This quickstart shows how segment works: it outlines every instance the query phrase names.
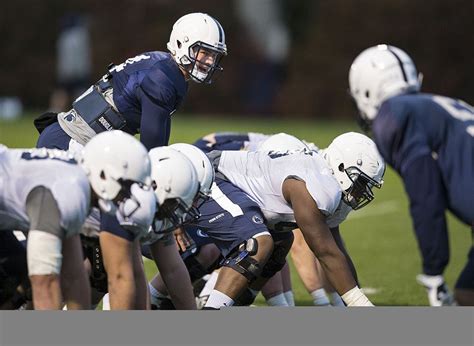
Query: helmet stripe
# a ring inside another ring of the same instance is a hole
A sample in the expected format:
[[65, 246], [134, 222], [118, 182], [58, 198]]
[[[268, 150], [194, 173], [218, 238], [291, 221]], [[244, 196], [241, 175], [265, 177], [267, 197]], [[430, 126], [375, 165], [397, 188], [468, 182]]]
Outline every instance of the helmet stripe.
[[394, 56], [398, 62], [399, 65], [401, 69], [404, 81], [408, 83], [408, 79], [407, 78], [406, 73], [403, 67], [403, 64], [400, 58], [395, 52], [396, 51], [392, 50], [390, 46], [387, 46], [387, 50], [394, 55]]
[[212, 17], [211, 17], [214, 21], [215, 22], [219, 32], [219, 43], [224, 43], [223, 41], [223, 37], [225, 40], [223, 28], [222, 27], [218, 21]]

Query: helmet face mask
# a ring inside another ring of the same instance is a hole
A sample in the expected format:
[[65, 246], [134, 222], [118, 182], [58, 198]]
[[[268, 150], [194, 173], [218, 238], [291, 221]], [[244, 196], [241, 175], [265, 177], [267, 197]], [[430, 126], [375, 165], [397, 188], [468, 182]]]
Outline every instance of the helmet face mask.
[[350, 206], [354, 210], [360, 209], [370, 203], [375, 197], [372, 188], [375, 187], [379, 189], [381, 188], [382, 184], [371, 178], [366, 174], [356, 167], [352, 166], [345, 169], [344, 170], [347, 175], [352, 183], [351, 187], [347, 190], [343, 192], [344, 196], [343, 197], [344, 202]]
[[150, 174], [151, 168], [147, 150], [137, 139], [130, 135], [118, 130], [114, 130], [101, 133], [93, 137], [84, 147], [79, 159], [79, 163], [88, 177], [92, 189], [98, 200], [99, 207], [106, 213], [115, 213], [118, 206], [132, 196], [131, 186], [135, 183], [143, 187], [149, 186], [150, 182]]
[[360, 209], [372, 201], [374, 198], [373, 188], [381, 188], [385, 171], [385, 163], [378, 151], [374, 142], [368, 137], [362, 134], [353, 132], [349, 132], [336, 137], [327, 148], [322, 150], [321, 152], [339, 185], [342, 191], [342, 200], [354, 210]]
[[195, 206], [188, 207], [187, 205], [182, 199], [178, 198], [172, 198], [166, 200], [160, 207], [156, 214], [156, 219], [163, 221], [163, 225], [159, 231], [159, 233], [165, 233], [170, 232], [181, 226], [193, 221], [200, 216], [199, 212]]
[[193, 80], [199, 83], [211, 84], [215, 72], [218, 71], [220, 72], [224, 70], [220, 65], [220, 61], [225, 53], [221, 50], [217, 50], [213, 47], [202, 42], [198, 42], [189, 47], [189, 60], [192, 62], [188, 65], [184, 65], [189, 74]]
[[220, 64], [221, 58], [227, 54], [224, 30], [218, 21], [209, 15], [202, 13], [192, 13], [179, 18], [173, 26], [173, 27], [167, 47], [176, 62], [181, 68], [187, 72], [192, 80], [198, 83], [211, 84], [214, 73], [223, 70]]
[[119, 206], [118, 210], [124, 219], [126, 220], [132, 217], [135, 212], [141, 208], [140, 198], [136, 196], [138, 189], [145, 191], [150, 191], [150, 187], [133, 181], [120, 179], [119, 182], [122, 187], [117, 196], [114, 200]]

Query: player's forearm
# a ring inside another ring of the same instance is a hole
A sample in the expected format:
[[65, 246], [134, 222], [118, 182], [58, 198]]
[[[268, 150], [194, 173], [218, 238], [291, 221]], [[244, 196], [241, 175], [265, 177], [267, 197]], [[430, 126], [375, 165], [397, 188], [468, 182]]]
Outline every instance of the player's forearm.
[[318, 228], [306, 227], [302, 225], [300, 228], [309, 247], [314, 254], [318, 259], [329, 281], [340, 296], [345, 293], [357, 285], [352, 274], [349, 266], [343, 253], [339, 249], [328, 228], [324, 233], [324, 227], [320, 227], [319, 233], [313, 230]]
[[54, 274], [49, 275], [34, 275], [30, 276], [34, 306], [34, 310], [60, 310], [62, 307], [62, 298], [59, 275]]
[[352, 274], [349, 266], [343, 254], [336, 251], [326, 251], [316, 255], [329, 281], [340, 296], [356, 286], [356, 282]]
[[337, 245], [340, 250], [344, 255], [348, 264], [352, 274], [358, 286], [359, 284], [356, 268], [345, 246], [339, 231], [338, 227], [335, 228], [331, 229], [331, 232], [335, 240]]
[[188, 271], [184, 265], [175, 267], [172, 271], [167, 271], [161, 274], [164, 282], [167, 288], [172, 301], [177, 310], [196, 310], [196, 304], [192, 287]]
[[130, 279], [124, 277], [112, 279], [112, 281], [109, 277], [108, 284], [110, 304], [111, 310], [131, 310], [135, 309], [136, 286], [132, 274], [132, 278]]
[[152, 254], [164, 284], [171, 298], [176, 309], [196, 309], [196, 305], [194, 297], [193, 290], [188, 272], [185, 265], [180, 256], [176, 246], [176, 243], [173, 237], [168, 236], [150, 246]]
[[61, 279], [62, 291], [64, 295], [64, 301], [66, 304], [68, 310], [91, 309], [91, 291], [88, 274], [87, 273], [82, 258], [82, 249], [79, 235], [77, 234], [63, 240], [63, 249], [64, 257], [61, 270]]

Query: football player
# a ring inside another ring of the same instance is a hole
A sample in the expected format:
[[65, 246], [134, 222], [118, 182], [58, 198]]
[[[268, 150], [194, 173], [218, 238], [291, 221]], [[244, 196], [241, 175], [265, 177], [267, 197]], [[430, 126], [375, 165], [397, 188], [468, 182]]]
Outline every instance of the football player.
[[[10, 149], [0, 146], [0, 189], [2, 197], [0, 207], [1, 231], [19, 230], [27, 233], [26, 258], [27, 271], [31, 284], [34, 309], [61, 309], [64, 300], [69, 309], [90, 309], [90, 291], [82, 261], [79, 232], [92, 206], [98, 207], [105, 213], [112, 213], [118, 210], [124, 218], [130, 217], [134, 210], [125, 211], [122, 206], [134, 197], [131, 187], [137, 185], [150, 186], [150, 162], [146, 150], [142, 144], [131, 136], [120, 131], [112, 131], [97, 136], [86, 145], [76, 160], [70, 152], [47, 149]], [[5, 249], [14, 248], [20, 253], [19, 260], [24, 259], [17, 239], [11, 237], [0, 243], [1, 253], [5, 255]], [[0, 271], [8, 273], [10, 257], [16, 254], [7, 252]]]
[[[358, 108], [360, 123], [363, 128], [370, 130], [380, 152], [385, 159], [401, 176], [410, 202], [410, 211], [423, 262], [422, 273], [417, 276], [417, 281], [426, 287], [430, 305], [436, 306], [453, 304], [452, 295], [446, 285], [443, 274], [449, 260], [449, 247], [445, 211], [449, 210], [468, 226], [474, 226], [474, 115], [474, 108], [463, 101], [443, 96], [420, 92], [422, 79], [410, 57], [402, 50], [396, 47], [384, 44], [366, 49], [355, 58], [349, 72], [349, 83], [350, 93]], [[474, 248], [471, 246], [467, 262], [456, 283], [455, 290], [456, 301], [461, 305], [474, 305]]]
[[[198, 254], [202, 248], [212, 246], [211, 242], [208, 238], [199, 236], [202, 234], [197, 228], [187, 227], [187, 231], [192, 233], [197, 242], [192, 244], [188, 243], [188, 236], [181, 227], [184, 223], [188, 223], [198, 216], [197, 211], [188, 215], [180, 222], [176, 222], [168, 228], [175, 228], [174, 234], [178, 242], [181, 252], [182, 259], [186, 265], [189, 272], [186, 276], [194, 282], [202, 277], [208, 272], [212, 271], [211, 267], [215, 267], [219, 253], [216, 248], [211, 254], [207, 251], [202, 251], [206, 258], [202, 258]], [[214, 170], [209, 160], [205, 154], [195, 146], [184, 143], [176, 143], [169, 146], [169, 150], [177, 151], [186, 157], [191, 163], [196, 173], [196, 177], [199, 184], [198, 196], [193, 198], [193, 206], [198, 207], [209, 197], [214, 179]], [[161, 271], [150, 281], [149, 285], [152, 307], [163, 309], [167, 307], [174, 309], [189, 309], [189, 300], [183, 296], [179, 297], [175, 296], [180, 292], [173, 292], [170, 286], [164, 282], [166, 272]], [[152, 257], [156, 259], [157, 256], [163, 257], [158, 248], [155, 251], [152, 244], [149, 251], [147, 248], [143, 253], [147, 257]], [[210, 261], [214, 262], [203, 266], [203, 264]], [[192, 296], [193, 300], [193, 307], [195, 308], [194, 296]], [[168, 298], [168, 291], [171, 298]], [[184, 305], [180, 300], [185, 301]]]
[[[147, 52], [126, 60], [122, 64], [110, 66], [105, 76], [85, 92], [74, 102], [70, 111], [58, 114], [47, 113], [36, 119], [35, 124], [41, 134], [37, 143], [38, 147], [56, 148], [64, 150], [83, 145], [98, 133], [115, 129], [119, 129], [132, 134], [140, 133], [140, 139], [147, 149], [167, 145], [170, 134], [171, 116], [180, 105], [187, 91], [189, 80], [210, 85], [215, 72], [222, 70], [220, 63], [222, 57], [227, 54], [224, 32], [219, 22], [209, 15], [202, 13], [191, 13], [182, 17], [174, 24], [167, 47], [169, 52]], [[134, 308], [136, 297], [146, 296], [146, 280], [135, 281], [136, 277], [144, 278], [144, 272], [137, 273], [130, 258], [137, 258], [140, 251], [140, 245], [135, 234], [123, 229], [114, 216], [101, 215], [101, 247], [108, 276], [108, 286], [112, 309], [121, 309]], [[141, 282], [140, 287], [136, 286], [135, 282]]]
[[[213, 150], [269, 150], [273, 149], [277, 150], [302, 148], [306, 147], [318, 151], [318, 147], [313, 143], [297, 139], [296, 137], [283, 133], [273, 135], [269, 135], [258, 133], [244, 133], [223, 132], [210, 134], [195, 142], [195, 145], [205, 152]], [[291, 250], [291, 254], [293, 261], [298, 264], [295, 267], [303, 282], [308, 292], [312, 297], [314, 305], [322, 306], [331, 304], [335, 306], [344, 306], [344, 305], [338, 294], [334, 292], [325, 278], [317, 259], [313, 254], [304, 240], [300, 230], [294, 229], [294, 241]], [[291, 289], [291, 283], [288, 270], [282, 276], [278, 272], [262, 289], [262, 293], [266, 299], [269, 305], [288, 306], [294, 306], [294, 300]], [[330, 291], [326, 293], [325, 287]], [[329, 301], [327, 294], [332, 299]], [[283, 296], [288, 297], [283, 300]]]
[[[185, 222], [187, 217], [196, 217], [193, 205], [198, 193], [199, 185], [194, 167], [188, 159], [181, 153], [169, 147], [153, 148], [149, 153], [151, 164], [151, 176], [153, 189], [135, 195], [139, 207], [133, 217], [119, 223], [123, 228], [132, 229], [136, 232], [145, 228], [145, 232], [140, 232], [140, 239], [142, 243], [147, 245], [150, 259], [154, 260], [175, 304], [178, 309], [195, 309], [195, 303], [188, 272], [180, 256], [171, 230]], [[98, 237], [100, 226], [99, 218], [97, 214], [93, 218], [89, 218], [83, 230], [83, 244], [86, 250], [87, 256], [92, 266], [90, 275], [92, 287], [94, 288], [93, 305], [97, 304], [108, 290], [107, 283], [107, 274], [104, 269]], [[135, 306], [138, 309], [149, 309], [148, 305]], [[133, 259], [141, 266], [141, 257]], [[108, 309], [105, 302], [102, 309]], [[146, 302], [146, 298], [139, 300]], [[193, 216], [187, 216], [188, 212]]]
[[361, 134], [349, 133], [337, 137], [322, 154], [306, 149], [296, 151], [276, 152], [213, 151], [209, 155], [217, 172], [210, 199], [199, 208], [201, 216], [195, 224], [213, 238], [224, 258], [216, 285], [204, 307], [210, 309], [233, 305], [248, 286], [254, 296], [265, 282], [283, 267], [292, 242], [292, 230], [299, 225], [311, 249], [320, 260], [330, 280], [348, 306], [371, 306], [370, 302], [357, 286], [345, 255], [338, 247], [330, 228], [336, 228], [352, 209], [360, 209], [373, 199], [372, 187], [381, 187], [385, 165], [372, 141]]

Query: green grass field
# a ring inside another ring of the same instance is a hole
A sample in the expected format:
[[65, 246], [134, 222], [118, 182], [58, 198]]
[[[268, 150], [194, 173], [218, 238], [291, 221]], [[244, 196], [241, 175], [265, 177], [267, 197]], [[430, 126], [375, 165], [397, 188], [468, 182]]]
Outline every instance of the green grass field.
[[[369, 206], [352, 214], [340, 227], [347, 246], [356, 266], [363, 287], [375, 289], [369, 296], [374, 304], [388, 306], [418, 306], [427, 305], [427, 299], [423, 288], [415, 282], [415, 275], [421, 271], [420, 259], [408, 211], [408, 203], [400, 179], [391, 169], [387, 169], [384, 186], [381, 190], [376, 191], [376, 198]], [[358, 131], [356, 124], [351, 122], [332, 122], [315, 120], [276, 120], [269, 117], [260, 119], [235, 117], [229, 118], [188, 116], [183, 114], [178, 114], [174, 116], [170, 143], [179, 142], [191, 142], [211, 132], [228, 131], [258, 132], [269, 133], [286, 132], [315, 143], [320, 147], [324, 147], [338, 134], [352, 130]], [[449, 214], [451, 260], [445, 274], [448, 285], [452, 288], [466, 260], [467, 252], [471, 245], [470, 231], [466, 227]], [[33, 126], [32, 116], [26, 116], [14, 122], [0, 121], [0, 142], [10, 147], [34, 147], [38, 134]], [[311, 298], [305, 290], [293, 268], [292, 282], [297, 305], [311, 305]], [[147, 263], [147, 274], [152, 275], [156, 269], [152, 263]], [[265, 305], [263, 300], [260, 296], [257, 301], [257, 305]]]

